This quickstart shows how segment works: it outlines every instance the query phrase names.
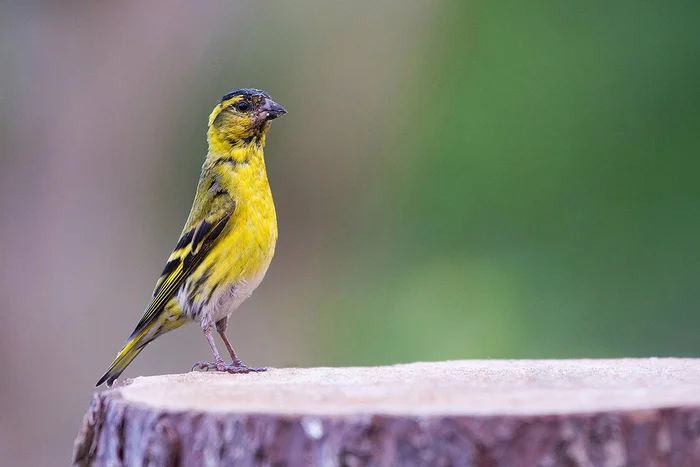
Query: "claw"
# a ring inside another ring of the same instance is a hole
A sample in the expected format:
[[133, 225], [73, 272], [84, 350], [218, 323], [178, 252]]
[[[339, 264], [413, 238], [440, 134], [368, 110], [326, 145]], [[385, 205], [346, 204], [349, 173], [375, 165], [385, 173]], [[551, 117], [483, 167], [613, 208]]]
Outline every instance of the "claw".
[[197, 369], [205, 371], [209, 371], [210, 368], [216, 368], [216, 363], [208, 362], [204, 361], [200, 361], [198, 362], [197, 362], [192, 366], [191, 371], [195, 371]]
[[234, 362], [231, 364], [225, 364], [223, 361], [219, 362], [211, 362], [201, 361], [194, 364], [191, 371], [195, 371], [196, 368], [204, 371], [214, 370], [234, 374], [245, 374], [253, 372], [264, 372], [269, 369], [265, 367], [248, 367], [239, 360]]

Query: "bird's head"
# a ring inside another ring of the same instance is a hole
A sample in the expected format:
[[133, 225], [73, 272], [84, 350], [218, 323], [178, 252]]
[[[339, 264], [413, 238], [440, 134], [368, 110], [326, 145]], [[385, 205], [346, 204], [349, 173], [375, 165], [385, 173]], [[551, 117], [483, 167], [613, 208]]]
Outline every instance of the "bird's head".
[[284, 108], [272, 100], [266, 92], [256, 89], [240, 89], [224, 95], [210, 115], [208, 135], [210, 145], [222, 149], [246, 146], [252, 143], [260, 143], [269, 129], [271, 120], [288, 113]]

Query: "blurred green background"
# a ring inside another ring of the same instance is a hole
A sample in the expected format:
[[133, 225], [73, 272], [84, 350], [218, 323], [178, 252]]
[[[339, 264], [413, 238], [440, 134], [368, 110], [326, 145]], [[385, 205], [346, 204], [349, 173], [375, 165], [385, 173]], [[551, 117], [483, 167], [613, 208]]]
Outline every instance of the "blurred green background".
[[[541, 358], [699, 355], [700, 185], [700, 2], [358, 2], [129, 2], [0, 3], [0, 235], [4, 262], [0, 290], [0, 457], [16, 465], [65, 465], [93, 386], [138, 320], [188, 212], [205, 152], [206, 117], [223, 93], [242, 86], [262, 87], [290, 111], [273, 125], [265, 154], [278, 212], [280, 235], [276, 257], [264, 283], [231, 319], [231, 338], [245, 361], [252, 365], [290, 366], [386, 364], [411, 361], [474, 358]], [[197, 326], [189, 326], [156, 340], [126, 371], [125, 376], [187, 371], [193, 361], [208, 357], [208, 346]]]

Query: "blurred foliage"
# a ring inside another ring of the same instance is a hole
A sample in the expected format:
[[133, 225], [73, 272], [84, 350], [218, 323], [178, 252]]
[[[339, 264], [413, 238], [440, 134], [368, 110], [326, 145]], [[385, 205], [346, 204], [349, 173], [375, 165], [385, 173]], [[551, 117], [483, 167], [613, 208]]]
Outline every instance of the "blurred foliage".
[[373, 183], [387, 184], [396, 205], [375, 200], [354, 212], [359, 220], [347, 240], [361, 256], [348, 266], [345, 281], [324, 302], [332, 362], [360, 364], [471, 357], [603, 357], [659, 355], [700, 355], [700, 246], [700, 163], [700, 62], [699, 3], [691, 1], [670, 3], [629, 1], [572, 3], [540, 2], [456, 2], [442, 12], [441, 26], [429, 44], [430, 62], [416, 82], [405, 115], [401, 155], [383, 177]]

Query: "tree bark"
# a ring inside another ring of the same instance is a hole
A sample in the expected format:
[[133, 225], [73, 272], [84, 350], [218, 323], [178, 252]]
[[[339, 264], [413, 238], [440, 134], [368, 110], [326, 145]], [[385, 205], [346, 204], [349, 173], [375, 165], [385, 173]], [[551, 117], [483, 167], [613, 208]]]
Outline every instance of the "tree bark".
[[424, 363], [368, 368], [271, 369], [268, 373], [241, 375], [202, 373], [141, 377], [113, 389], [95, 393], [74, 446], [74, 465], [148, 466], [370, 466], [589, 467], [700, 466], [700, 359], [627, 359], [621, 360], [507, 361], [460, 361]]

